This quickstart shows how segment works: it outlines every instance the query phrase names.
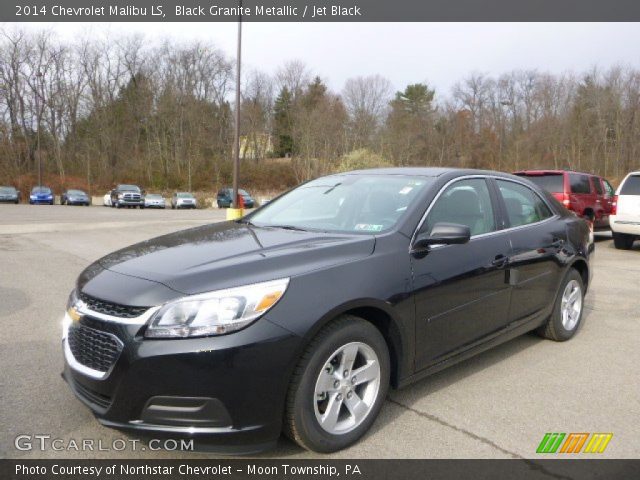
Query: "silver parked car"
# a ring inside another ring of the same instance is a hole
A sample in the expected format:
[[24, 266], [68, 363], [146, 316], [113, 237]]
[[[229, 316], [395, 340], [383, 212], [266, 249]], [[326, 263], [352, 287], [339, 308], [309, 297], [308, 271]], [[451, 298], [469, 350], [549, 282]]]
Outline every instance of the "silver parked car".
[[171, 205], [172, 209], [189, 208], [193, 209], [197, 208], [197, 202], [193, 194], [186, 192], [177, 192], [173, 194], [171, 201]]
[[157, 208], [166, 209], [166, 203], [165, 199], [162, 195], [158, 194], [152, 194], [150, 193], [145, 195], [144, 204], [146, 208]]

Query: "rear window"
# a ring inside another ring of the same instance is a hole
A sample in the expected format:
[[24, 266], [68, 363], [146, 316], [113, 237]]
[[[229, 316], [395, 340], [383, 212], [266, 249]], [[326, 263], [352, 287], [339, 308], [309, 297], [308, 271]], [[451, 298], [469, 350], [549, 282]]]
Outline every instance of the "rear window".
[[591, 192], [589, 177], [587, 175], [577, 174], [569, 174], [571, 192], [578, 194], [587, 194]]
[[624, 182], [622, 186], [620, 191], [620, 195], [640, 195], [640, 175], [634, 175], [627, 178]]
[[540, 187], [552, 193], [561, 193], [564, 191], [563, 180], [563, 174], [554, 174], [532, 175], [524, 173], [526, 174], [519, 174], [519, 176], [525, 177]]

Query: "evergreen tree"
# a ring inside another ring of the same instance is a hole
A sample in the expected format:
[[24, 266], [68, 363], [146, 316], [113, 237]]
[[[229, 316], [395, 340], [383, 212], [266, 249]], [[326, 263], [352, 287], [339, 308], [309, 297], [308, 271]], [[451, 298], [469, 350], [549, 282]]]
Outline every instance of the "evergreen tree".
[[280, 92], [274, 104], [274, 134], [276, 143], [275, 148], [275, 152], [277, 156], [282, 157], [289, 155], [293, 153], [292, 122], [293, 95], [285, 85]]

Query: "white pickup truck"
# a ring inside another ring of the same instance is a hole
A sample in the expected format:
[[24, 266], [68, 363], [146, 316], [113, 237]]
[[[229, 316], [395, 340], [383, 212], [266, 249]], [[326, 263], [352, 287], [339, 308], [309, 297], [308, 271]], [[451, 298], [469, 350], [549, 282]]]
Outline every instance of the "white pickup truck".
[[635, 240], [640, 238], [640, 171], [635, 171], [628, 174], [617, 189], [612, 210], [610, 217], [610, 226], [613, 233], [614, 244], [617, 249], [631, 249]]

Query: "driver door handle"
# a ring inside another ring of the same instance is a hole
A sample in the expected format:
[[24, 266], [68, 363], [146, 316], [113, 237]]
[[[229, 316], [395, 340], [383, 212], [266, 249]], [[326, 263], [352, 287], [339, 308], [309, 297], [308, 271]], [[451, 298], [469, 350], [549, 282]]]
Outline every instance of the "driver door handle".
[[501, 255], [497, 255], [491, 263], [493, 267], [494, 266], [499, 268], [504, 266], [508, 263], [509, 259], [507, 256], [500, 254]]

